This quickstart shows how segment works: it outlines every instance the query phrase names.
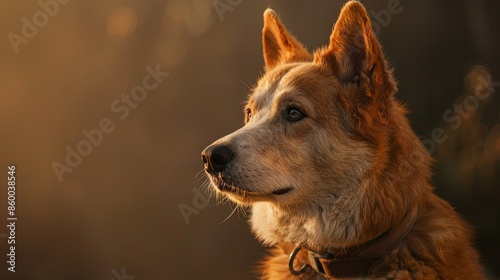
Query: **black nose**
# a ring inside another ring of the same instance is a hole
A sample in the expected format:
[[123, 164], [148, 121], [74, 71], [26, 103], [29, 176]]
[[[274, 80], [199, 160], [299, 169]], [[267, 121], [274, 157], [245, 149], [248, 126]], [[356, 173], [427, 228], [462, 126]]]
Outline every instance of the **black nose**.
[[211, 145], [203, 150], [202, 155], [202, 159], [204, 163], [204, 167], [207, 172], [214, 174], [225, 170], [227, 166], [230, 162], [234, 156], [234, 153], [232, 149], [226, 145], [217, 145], [213, 146]]

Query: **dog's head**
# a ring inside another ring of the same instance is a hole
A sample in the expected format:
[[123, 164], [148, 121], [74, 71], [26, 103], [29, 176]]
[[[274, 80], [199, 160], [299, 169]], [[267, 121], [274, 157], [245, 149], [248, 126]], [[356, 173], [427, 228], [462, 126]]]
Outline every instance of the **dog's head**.
[[235, 202], [248, 205], [261, 200], [288, 207], [328, 197], [332, 203], [342, 203], [344, 197], [352, 197], [359, 189], [361, 181], [375, 172], [381, 172], [388, 160], [388, 148], [393, 128], [398, 126], [389, 118], [389, 114], [396, 114], [401, 119], [404, 113], [400, 107], [394, 108], [393, 94], [396, 90], [396, 85], [371, 26], [366, 10], [360, 3], [353, 1], [344, 6], [331, 34], [328, 46], [321, 48], [310, 54], [286, 29], [273, 10], [267, 9], [264, 14], [264, 26], [262, 35], [265, 64], [265, 72], [250, 95], [244, 111], [244, 127], [214, 142], [202, 152], [205, 169], [214, 187]]

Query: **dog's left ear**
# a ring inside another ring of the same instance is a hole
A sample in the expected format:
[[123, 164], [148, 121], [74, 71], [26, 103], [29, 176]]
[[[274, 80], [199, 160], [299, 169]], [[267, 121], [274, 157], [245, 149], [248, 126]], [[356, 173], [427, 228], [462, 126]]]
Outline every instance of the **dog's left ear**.
[[266, 70], [270, 70], [280, 63], [284, 62], [305, 61], [312, 61], [312, 55], [289, 33], [276, 14], [272, 9], [267, 8], [263, 15], [264, 19], [264, 26], [262, 32], [263, 53], [266, 66]]
[[321, 50], [315, 54], [315, 62], [326, 64], [334, 73], [344, 85], [356, 84], [363, 87], [363, 99], [376, 100], [386, 97], [396, 91], [396, 85], [394, 80], [385, 60], [381, 47], [376, 38], [373, 32], [367, 12], [363, 5], [356, 1], [349, 1], [342, 9], [338, 19], [334, 26], [330, 39], [330, 45], [325, 49]]

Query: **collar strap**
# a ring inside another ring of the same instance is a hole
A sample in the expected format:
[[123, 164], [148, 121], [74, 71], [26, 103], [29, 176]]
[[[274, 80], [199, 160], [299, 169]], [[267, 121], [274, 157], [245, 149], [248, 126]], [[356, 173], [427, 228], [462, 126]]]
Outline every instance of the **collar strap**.
[[[417, 216], [417, 209], [412, 209], [405, 214], [402, 224], [398, 229], [391, 231], [389, 230], [375, 239], [361, 245], [333, 253], [328, 251], [321, 253], [311, 249], [305, 248], [299, 245], [290, 253], [289, 262], [289, 270], [294, 275], [299, 275], [303, 273], [310, 267], [317, 272], [330, 277], [360, 277], [376, 275], [380, 276], [389, 271], [388, 263], [385, 262], [385, 256], [388, 254], [407, 236], [414, 224]], [[294, 270], [294, 262], [297, 255], [303, 249], [307, 250], [307, 262], [298, 270]]]

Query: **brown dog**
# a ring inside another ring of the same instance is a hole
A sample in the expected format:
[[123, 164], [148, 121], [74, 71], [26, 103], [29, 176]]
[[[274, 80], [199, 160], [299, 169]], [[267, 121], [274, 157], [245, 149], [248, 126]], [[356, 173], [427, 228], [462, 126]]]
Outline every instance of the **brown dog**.
[[268, 246], [273, 246], [272, 255], [262, 264], [262, 279], [484, 279], [477, 254], [471, 243], [470, 229], [448, 203], [436, 196], [430, 184], [432, 159], [409, 125], [404, 108], [394, 97], [396, 84], [373, 31], [366, 10], [359, 2], [351, 1], [343, 8], [331, 35], [329, 45], [310, 54], [285, 28], [273, 11], [269, 9], [264, 12], [263, 45], [266, 71], [249, 98], [245, 111], [245, 126], [213, 143], [202, 152], [205, 169], [214, 187], [236, 203], [252, 207], [251, 227], [258, 239]]

